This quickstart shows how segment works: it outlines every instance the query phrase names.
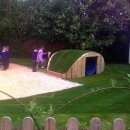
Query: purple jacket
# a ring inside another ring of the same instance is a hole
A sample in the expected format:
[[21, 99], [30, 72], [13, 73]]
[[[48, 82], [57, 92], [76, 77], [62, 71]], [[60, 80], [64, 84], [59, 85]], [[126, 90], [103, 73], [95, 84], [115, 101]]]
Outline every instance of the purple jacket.
[[32, 60], [35, 60], [36, 61], [38, 51], [37, 50], [33, 50], [32, 53]]
[[10, 58], [11, 54], [9, 49], [8, 51], [6, 51], [7, 58]]
[[1, 53], [1, 57], [5, 59], [6, 57], [7, 59], [7, 52], [2, 50]]

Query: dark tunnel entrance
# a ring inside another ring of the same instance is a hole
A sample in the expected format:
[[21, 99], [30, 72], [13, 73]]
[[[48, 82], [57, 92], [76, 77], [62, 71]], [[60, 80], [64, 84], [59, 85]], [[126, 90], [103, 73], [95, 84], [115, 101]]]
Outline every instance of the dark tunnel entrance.
[[87, 75], [91, 75], [96, 73], [96, 69], [97, 57], [88, 57], [86, 58], [85, 71], [85, 77]]

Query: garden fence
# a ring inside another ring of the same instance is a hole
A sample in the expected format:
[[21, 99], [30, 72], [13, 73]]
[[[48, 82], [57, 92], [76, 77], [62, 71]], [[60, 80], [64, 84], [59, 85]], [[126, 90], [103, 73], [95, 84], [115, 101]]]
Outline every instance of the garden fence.
[[[34, 123], [32, 118], [30, 117], [25, 117], [23, 120], [22, 126], [22, 130], [34, 130]], [[123, 119], [119, 118], [118, 118], [113, 121], [113, 125], [111, 129], [112, 130], [126, 130], [125, 125], [125, 123]], [[10, 118], [8, 117], [3, 117], [1, 120], [1, 130], [12, 130], [12, 122]], [[45, 124], [45, 130], [56, 130], [56, 120], [54, 118], [50, 117], [46, 119]], [[90, 121], [90, 125], [89, 130], [101, 130], [101, 120], [98, 118], [94, 118]], [[67, 123], [67, 127], [66, 130], [76, 130], [80, 129], [78, 127], [78, 120], [75, 118], [70, 118]]]

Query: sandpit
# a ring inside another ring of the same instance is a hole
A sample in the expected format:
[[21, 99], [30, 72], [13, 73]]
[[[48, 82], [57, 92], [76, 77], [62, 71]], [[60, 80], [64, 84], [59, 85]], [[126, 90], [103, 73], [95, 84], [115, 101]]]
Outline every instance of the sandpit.
[[[4, 72], [2, 69], [2, 65], [0, 68], [0, 91], [6, 92], [7, 93], [12, 96], [16, 98], [20, 98], [27, 97], [35, 95], [47, 93], [51, 92], [60, 91], [66, 89], [68, 89], [74, 87], [81, 86], [81, 84], [74, 82], [73, 82], [59, 78], [48, 75], [44, 73], [37, 71], [39, 72], [32, 72], [32, 69], [27, 67], [16, 64], [10, 63], [9, 69], [5, 70]], [[10, 97], [2, 93], [0, 93], [0, 100], [3, 100], [10, 99]]]

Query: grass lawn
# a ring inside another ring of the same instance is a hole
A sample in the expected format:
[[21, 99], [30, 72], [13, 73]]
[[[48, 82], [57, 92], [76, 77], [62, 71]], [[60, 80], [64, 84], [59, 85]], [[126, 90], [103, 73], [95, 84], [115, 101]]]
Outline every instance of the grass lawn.
[[[76, 118], [81, 122], [86, 122], [87, 127], [89, 127], [90, 120], [95, 117], [97, 117], [101, 119], [102, 123], [102, 129], [105, 130], [109, 130], [111, 127], [112, 123], [115, 118], [120, 118], [124, 119], [127, 125], [127, 129], [130, 129], [130, 93], [129, 89], [121, 89], [114, 88], [106, 90], [105, 90], [93, 93], [87, 96], [80, 98], [72, 103], [67, 105], [61, 109], [56, 113], [52, 116], [56, 119], [57, 125], [57, 129], [61, 128], [62, 126], [66, 124], [67, 120], [71, 117], [75, 117]], [[121, 86], [130, 88], [129, 87], [128, 81], [124, 79], [130, 71], [130, 65], [124, 64], [106, 64], [104, 72], [100, 74], [96, 75], [87, 76], [82, 78], [68, 79], [85, 85], [81, 86], [62, 91], [38, 95], [26, 98], [21, 98], [20, 100], [23, 104], [28, 105], [30, 101], [33, 101], [37, 103], [37, 105], [42, 105], [46, 107], [47, 110], [51, 104], [54, 108], [52, 109], [57, 109], [64, 104], [73, 99], [77, 97], [86, 93], [91, 92], [100, 88], [102, 88], [111, 87], [110, 80], [113, 79], [117, 81], [115, 85], [117, 87]], [[18, 116], [22, 119], [26, 116], [30, 116], [25, 111], [16, 101], [12, 100], [3, 100], [5, 101], [0, 101], [0, 115], [1, 119], [4, 116], [9, 116], [12, 120], [14, 126], [16, 126]], [[30, 67], [31, 67], [32, 63], [30, 59], [11, 59], [11, 62], [16, 63]], [[39, 70], [45, 72], [47, 71], [45, 70]]]

